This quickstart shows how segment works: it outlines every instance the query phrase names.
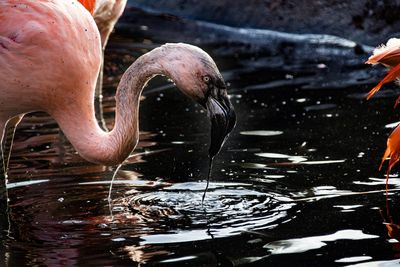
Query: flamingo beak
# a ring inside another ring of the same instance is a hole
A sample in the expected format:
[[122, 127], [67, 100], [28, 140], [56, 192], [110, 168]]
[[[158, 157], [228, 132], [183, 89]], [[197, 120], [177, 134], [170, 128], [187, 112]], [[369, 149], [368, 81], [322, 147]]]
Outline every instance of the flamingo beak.
[[222, 86], [215, 86], [211, 88], [207, 99], [205, 103], [205, 106], [208, 112], [208, 115], [211, 121], [211, 141], [209, 149], [209, 155], [212, 159], [220, 150], [222, 146], [227, 138], [229, 134], [233, 129], [236, 123], [236, 114], [234, 110], [233, 106], [228, 96], [225, 84]]

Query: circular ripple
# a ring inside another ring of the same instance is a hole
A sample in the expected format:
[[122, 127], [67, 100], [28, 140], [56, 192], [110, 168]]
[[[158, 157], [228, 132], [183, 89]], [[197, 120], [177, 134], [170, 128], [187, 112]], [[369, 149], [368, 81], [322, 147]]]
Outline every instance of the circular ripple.
[[220, 184], [216, 183], [210, 184], [210, 188], [202, 206], [202, 198], [205, 183], [182, 183], [154, 192], [139, 194], [132, 197], [127, 201], [130, 211], [148, 222], [152, 222], [157, 224], [157, 228], [163, 228], [204, 229], [212, 230], [214, 235], [229, 235], [238, 233], [244, 231], [271, 228], [282, 222], [288, 221], [292, 218], [287, 213], [295, 204], [288, 198], [272, 193], [265, 193], [256, 191], [251, 185], [243, 184]]

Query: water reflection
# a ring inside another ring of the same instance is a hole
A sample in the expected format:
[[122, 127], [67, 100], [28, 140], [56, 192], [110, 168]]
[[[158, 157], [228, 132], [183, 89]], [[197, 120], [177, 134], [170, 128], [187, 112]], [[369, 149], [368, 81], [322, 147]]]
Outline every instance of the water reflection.
[[272, 254], [279, 254], [302, 253], [311, 250], [318, 249], [323, 247], [327, 245], [327, 242], [332, 242], [340, 240], [359, 240], [377, 238], [379, 237], [376, 235], [371, 235], [363, 233], [361, 230], [342, 230], [335, 233], [328, 235], [308, 237], [293, 239], [275, 241], [267, 244], [264, 247], [268, 249]]
[[368, 256], [353, 256], [355, 257], [350, 257], [342, 258], [334, 261], [337, 263], [348, 263], [361, 262], [369, 260], [372, 260], [372, 257]]
[[[381, 185], [386, 185], [386, 178], [369, 177], [367, 181], [355, 181], [352, 183], [359, 185], [366, 185], [370, 186]], [[399, 188], [400, 186], [400, 180], [398, 179], [392, 179], [394, 178], [398, 178], [398, 174], [390, 174], [389, 176], [388, 185], [393, 186], [396, 188]]]
[[240, 134], [244, 135], [261, 136], [274, 136], [283, 134], [283, 132], [281, 131], [263, 130], [257, 130], [253, 131], [241, 131]]
[[26, 181], [17, 182], [15, 183], [8, 183], [7, 185], [7, 189], [10, 189], [18, 187], [23, 187], [32, 185], [42, 183], [48, 182], [49, 180], [50, 179], [45, 179], [43, 180]]
[[386, 261], [374, 261], [366, 262], [358, 264], [346, 265], [349, 267], [389, 267], [397, 265], [400, 263], [400, 260], [390, 260]]

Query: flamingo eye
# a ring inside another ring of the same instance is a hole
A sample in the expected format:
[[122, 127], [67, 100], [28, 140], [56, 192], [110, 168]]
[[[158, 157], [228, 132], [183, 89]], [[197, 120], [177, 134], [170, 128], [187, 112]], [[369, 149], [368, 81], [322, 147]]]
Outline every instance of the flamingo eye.
[[203, 80], [205, 83], [209, 83], [211, 80], [211, 79], [208, 75], [204, 75], [206, 76], [203, 76]]

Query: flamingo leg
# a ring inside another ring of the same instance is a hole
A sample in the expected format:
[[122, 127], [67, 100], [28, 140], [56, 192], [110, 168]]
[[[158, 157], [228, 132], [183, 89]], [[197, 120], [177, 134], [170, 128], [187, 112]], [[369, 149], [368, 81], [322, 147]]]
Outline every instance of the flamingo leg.
[[0, 158], [0, 229], [6, 232], [8, 237], [10, 234], [10, 229], [9, 204], [8, 200], [7, 179], [7, 175], [12, 146], [17, 126], [23, 118], [24, 114], [13, 117], [5, 123], [0, 123], [0, 130], [3, 134], [1, 140], [0, 151], [1, 149]]
[[0, 122], [0, 133], [2, 133], [1, 137], [0, 156], [0, 199], [2, 199], [3, 198], [5, 193], [6, 193], [6, 171], [4, 167], [5, 166], [4, 161], [4, 152], [3, 147], [5, 136], [5, 128], [6, 122]]
[[6, 185], [7, 185], [7, 181], [6, 174], [4, 170], [3, 157], [3, 151], [1, 151], [0, 168], [0, 232], [7, 231], [9, 225], [8, 222], [9, 221], [8, 214], [9, 210], [8, 201], [8, 193]]
[[14, 140], [15, 133], [17, 126], [22, 119], [24, 115], [19, 115], [14, 117], [8, 121], [5, 127], [3, 139], [2, 143], [3, 157], [3, 164], [5, 172], [6, 173], [8, 172], [9, 162], [11, 154], [12, 145]]
[[8, 199], [6, 186], [7, 182], [6, 174], [4, 166], [4, 159], [3, 150], [1, 146], [0, 167], [0, 212], [3, 212], [4, 210], [4, 202], [7, 202], [7, 197]]
[[0, 155], [0, 229], [1, 233], [8, 230], [9, 226], [9, 218], [8, 213], [9, 209], [8, 202], [8, 193], [6, 185], [7, 183], [6, 173], [4, 168], [3, 143], [5, 128], [5, 122], [0, 122], [0, 132], [3, 133], [2, 138], [1, 136]]

